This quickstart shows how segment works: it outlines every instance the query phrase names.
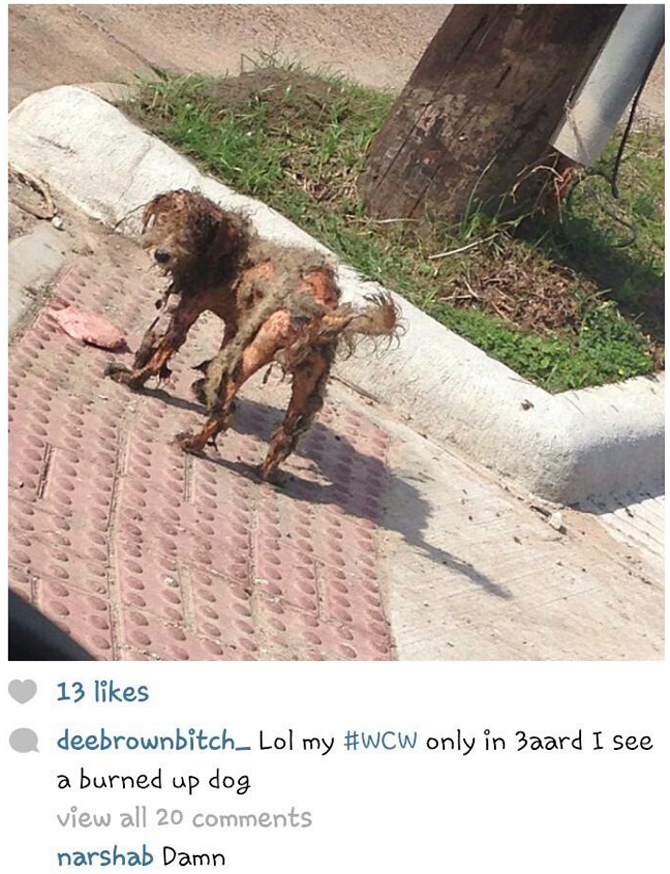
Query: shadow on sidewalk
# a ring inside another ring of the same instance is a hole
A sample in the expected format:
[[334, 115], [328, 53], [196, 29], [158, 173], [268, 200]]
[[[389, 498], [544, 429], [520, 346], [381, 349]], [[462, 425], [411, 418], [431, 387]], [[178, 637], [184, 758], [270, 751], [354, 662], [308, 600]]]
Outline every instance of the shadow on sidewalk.
[[[346, 437], [336, 432], [321, 421], [317, 422], [298, 446], [295, 455], [313, 463], [327, 483], [321, 483], [301, 477], [292, 471], [285, 474], [285, 480], [280, 487], [281, 493], [291, 498], [317, 504], [338, 506], [349, 515], [371, 520], [385, 528], [400, 534], [408, 545], [420, 551], [432, 561], [466, 577], [473, 583], [496, 597], [511, 599], [512, 594], [471, 565], [452, 554], [427, 542], [422, 535], [431, 515], [431, 506], [412, 485], [397, 477], [379, 460], [361, 453]], [[365, 509], [371, 504], [354, 498], [351, 491], [341, 482], [341, 473], [337, 470], [343, 452], [350, 454], [352, 467], [363, 467], [376, 473], [384, 480], [380, 499], [392, 489], [408, 512], [401, 519], [391, 520], [380, 505], [376, 510]], [[245, 397], [237, 399], [232, 429], [239, 434], [257, 437], [266, 442], [283, 419], [284, 411]], [[207, 462], [254, 481], [260, 483], [256, 468], [249, 463], [225, 459], [225, 434], [219, 439], [219, 457], [213, 449], [204, 457]], [[205, 415], [204, 408], [198, 403], [173, 395], [162, 389], [144, 389], [145, 393], [163, 401], [168, 405]], [[325, 450], [329, 447], [334, 450], [331, 454]]]

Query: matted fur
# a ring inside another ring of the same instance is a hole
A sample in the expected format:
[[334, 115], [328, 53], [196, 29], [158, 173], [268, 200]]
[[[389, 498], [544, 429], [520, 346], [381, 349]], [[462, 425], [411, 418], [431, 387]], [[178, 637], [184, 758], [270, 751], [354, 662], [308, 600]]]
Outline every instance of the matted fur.
[[[292, 396], [284, 422], [272, 436], [268, 455], [260, 470], [263, 478], [270, 479], [321, 409], [330, 372], [339, 346], [351, 353], [360, 338], [397, 338], [399, 329], [399, 313], [390, 295], [372, 295], [360, 306], [342, 302], [331, 258], [319, 252], [287, 247], [258, 238], [245, 215], [224, 210], [199, 193], [181, 189], [159, 195], [145, 207], [143, 218], [143, 242], [172, 281], [161, 306], [165, 318], [155, 320], [147, 331], [130, 370], [112, 365], [109, 375], [137, 390], [151, 377], [166, 378], [170, 372], [166, 363], [186, 340], [189, 330], [204, 310], [220, 315], [226, 326], [219, 354], [199, 367], [207, 374], [193, 385], [198, 396], [205, 399], [210, 415], [200, 434], [178, 436], [184, 450], [198, 453], [230, 424], [236, 394], [247, 379], [265, 365], [277, 362], [293, 380]], [[177, 295], [179, 303], [167, 305]]]

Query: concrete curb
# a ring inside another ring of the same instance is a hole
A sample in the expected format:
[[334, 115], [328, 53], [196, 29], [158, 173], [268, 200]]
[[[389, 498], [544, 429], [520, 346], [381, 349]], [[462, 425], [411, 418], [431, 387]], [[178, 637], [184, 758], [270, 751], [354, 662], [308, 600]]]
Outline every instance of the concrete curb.
[[[380, 401], [439, 442], [453, 442], [470, 455], [531, 492], [548, 499], [570, 504], [596, 494], [632, 489], [662, 479], [664, 456], [664, 377], [634, 379], [618, 385], [552, 395], [538, 388], [396, 295], [409, 329], [399, 348], [380, 358], [355, 359], [338, 365], [341, 377]], [[13, 165], [41, 177], [94, 218], [113, 226], [128, 215], [124, 231], [137, 232], [139, 214], [131, 212], [159, 192], [179, 187], [196, 188], [225, 207], [246, 210], [262, 236], [289, 245], [321, 250], [325, 248], [286, 218], [259, 201], [240, 195], [202, 173], [183, 157], [127, 120], [114, 106], [82, 87], [61, 86], [31, 95], [12, 111], [9, 120], [9, 151]], [[338, 278], [347, 298], [356, 299], [380, 287], [361, 279], [352, 268], [340, 264]]]

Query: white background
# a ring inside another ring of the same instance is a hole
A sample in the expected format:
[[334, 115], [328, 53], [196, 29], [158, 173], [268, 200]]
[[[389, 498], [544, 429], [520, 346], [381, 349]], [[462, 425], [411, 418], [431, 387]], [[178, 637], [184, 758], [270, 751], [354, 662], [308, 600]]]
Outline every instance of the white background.
[[[178, 870], [161, 862], [164, 843], [187, 853], [224, 852], [227, 872], [269, 872], [462, 872], [621, 872], [662, 870], [664, 798], [667, 775], [667, 676], [664, 664], [449, 663], [339, 664], [109, 663], [67, 664], [11, 663], [5, 679], [33, 677], [39, 684], [38, 697], [21, 706], [3, 692], [6, 735], [17, 726], [33, 727], [40, 736], [40, 753], [16, 754], [4, 743], [3, 775], [10, 788], [3, 870], [14, 872], [56, 873], [56, 850], [148, 847], [155, 857], [154, 871]], [[214, 734], [226, 726], [239, 742], [253, 745], [251, 753], [65, 753], [55, 746], [66, 725], [83, 735], [104, 726], [108, 733], [166, 733], [176, 727], [200, 726]], [[151, 812], [159, 808], [180, 808], [187, 817], [195, 811], [218, 813], [282, 813], [292, 808], [312, 812], [312, 828], [234, 830], [155, 827]], [[345, 752], [342, 743], [345, 730], [419, 732], [420, 737], [453, 735], [457, 728], [478, 738], [473, 753], [410, 751]], [[162, 764], [165, 779], [174, 773], [193, 772], [203, 783], [190, 799], [183, 790], [85, 791], [56, 789], [56, 774], [97, 773], [155, 773]], [[94, 705], [88, 697], [80, 703], [57, 702], [59, 681], [80, 680], [90, 691], [94, 677], [150, 689], [147, 703]], [[61, 828], [55, 817], [75, 804], [80, 811], [133, 811], [135, 804], [146, 805], [151, 816], [148, 830]], [[331, 754], [258, 752], [258, 733], [284, 735], [291, 726], [299, 736], [337, 736]], [[516, 752], [515, 730], [537, 735], [573, 735], [582, 728], [585, 751]], [[654, 749], [647, 752], [592, 752], [590, 731], [653, 736]], [[244, 796], [203, 786], [217, 765], [231, 775], [248, 774], [252, 785]], [[485, 753], [481, 745], [484, 728], [510, 740], [506, 752]]]

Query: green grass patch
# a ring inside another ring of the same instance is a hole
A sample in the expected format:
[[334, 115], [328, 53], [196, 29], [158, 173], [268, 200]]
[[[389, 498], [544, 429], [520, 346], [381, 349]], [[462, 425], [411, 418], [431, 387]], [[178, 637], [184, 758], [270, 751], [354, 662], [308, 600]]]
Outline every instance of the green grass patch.
[[[662, 200], [663, 161], [662, 140], [652, 133], [632, 143], [621, 179], [625, 215], [634, 219], [638, 232], [634, 242], [619, 250], [620, 216], [606, 220], [612, 202], [594, 209], [593, 180], [582, 182], [575, 191], [570, 213], [560, 225], [540, 227], [501, 223], [474, 208], [457, 228], [435, 220], [419, 232], [415, 222], [405, 221], [378, 222], [365, 215], [357, 186], [369, 145], [392, 105], [392, 96], [353, 84], [338, 76], [319, 75], [270, 63], [234, 78], [216, 79], [192, 76], [142, 84], [138, 98], [125, 106], [130, 116], [196, 161], [200, 167], [239, 192], [259, 198], [293, 220], [365, 276], [399, 292], [434, 317], [526, 377], [552, 391], [595, 385], [651, 372], [658, 367], [662, 341], [646, 308], [638, 307], [640, 288], [649, 294], [663, 271]], [[466, 252], [434, 260], [431, 256], [473, 244]], [[611, 276], [599, 275], [603, 257], [612, 264]]]

